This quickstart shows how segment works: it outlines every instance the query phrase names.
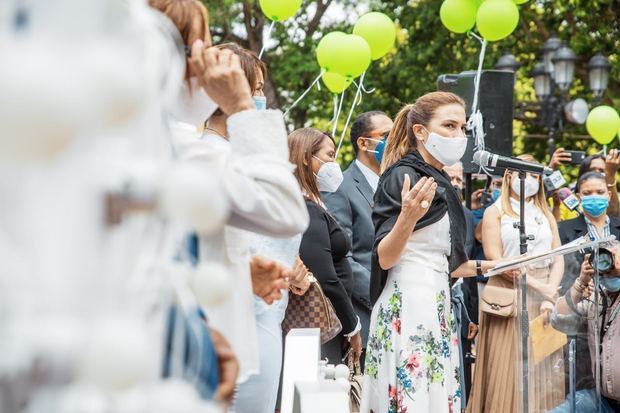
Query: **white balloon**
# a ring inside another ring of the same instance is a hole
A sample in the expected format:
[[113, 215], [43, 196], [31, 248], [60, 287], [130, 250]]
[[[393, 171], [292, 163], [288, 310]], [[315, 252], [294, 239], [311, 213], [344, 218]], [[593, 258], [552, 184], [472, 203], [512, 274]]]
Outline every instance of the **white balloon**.
[[131, 388], [127, 391], [118, 394], [114, 401], [115, 409], [115, 413], [146, 413], [148, 402], [148, 388], [145, 386], [139, 386]]
[[111, 391], [122, 390], [155, 379], [158, 375], [160, 360], [150, 337], [144, 332], [144, 325], [138, 322], [119, 318], [110, 318], [94, 324], [92, 333], [82, 355], [78, 369], [78, 379], [83, 382], [94, 384]]
[[334, 381], [338, 384], [347, 392], [349, 392], [351, 387], [350, 383], [348, 379], [340, 378], [338, 378]]
[[56, 316], [54, 317], [43, 317], [33, 323], [31, 334], [33, 356], [42, 358], [53, 367], [58, 375], [72, 370], [73, 366], [75, 365], [76, 357], [84, 343], [84, 325], [82, 321], [76, 318]]
[[57, 413], [105, 413], [109, 411], [110, 406], [105, 394], [101, 390], [91, 386], [83, 386], [77, 385], [69, 388], [60, 395], [58, 402]]
[[339, 364], [335, 366], [335, 379], [341, 378], [348, 379], [350, 374], [350, 371], [347, 365], [341, 364]]
[[147, 87], [144, 77], [144, 72], [141, 60], [138, 56], [131, 56], [129, 48], [110, 42], [100, 42], [94, 44], [84, 52], [82, 58], [84, 69], [89, 75], [88, 85], [90, 98], [89, 102], [92, 112], [89, 117], [91, 121], [91, 128], [104, 129], [123, 125], [136, 116], [143, 105]]
[[77, 63], [73, 56], [50, 43], [16, 42], [13, 47], [7, 48], [0, 55], [0, 61], [12, 63], [0, 65], [0, 152], [0, 157], [9, 160], [31, 160], [50, 159], [65, 149], [75, 138], [80, 125], [83, 120], [83, 108], [89, 105], [88, 96], [84, 89], [83, 75], [76, 68]]
[[214, 171], [199, 165], [188, 163], [181, 163], [170, 169], [164, 177], [160, 195], [161, 208], [166, 215], [180, 223], [202, 234], [210, 234], [219, 230], [225, 225], [228, 215], [228, 200], [221, 187], [220, 182], [214, 175]]
[[184, 381], [176, 379], [168, 379], [151, 387], [148, 393], [147, 413], [194, 413], [200, 403], [197, 391], [192, 385]]
[[226, 267], [219, 262], [202, 262], [191, 274], [190, 285], [196, 297], [197, 302], [201, 305], [206, 307], [219, 305], [227, 299], [232, 294], [232, 279]]

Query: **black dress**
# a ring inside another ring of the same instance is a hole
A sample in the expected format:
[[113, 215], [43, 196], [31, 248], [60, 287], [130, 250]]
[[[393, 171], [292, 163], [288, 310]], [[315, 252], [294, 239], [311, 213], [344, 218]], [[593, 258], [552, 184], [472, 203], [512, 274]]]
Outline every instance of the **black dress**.
[[343, 327], [342, 332], [335, 338], [322, 346], [322, 358], [327, 357], [331, 363], [338, 364], [344, 355], [344, 346], [346, 342], [344, 335], [355, 330], [358, 320], [352, 305], [351, 298], [353, 283], [353, 273], [347, 258], [351, 245], [349, 237], [331, 215], [322, 207], [316, 203], [307, 199], [306, 203], [310, 218], [309, 226], [303, 235], [300, 247], [300, 256], [303, 262], [314, 275], [320, 284], [325, 294], [330, 300]]

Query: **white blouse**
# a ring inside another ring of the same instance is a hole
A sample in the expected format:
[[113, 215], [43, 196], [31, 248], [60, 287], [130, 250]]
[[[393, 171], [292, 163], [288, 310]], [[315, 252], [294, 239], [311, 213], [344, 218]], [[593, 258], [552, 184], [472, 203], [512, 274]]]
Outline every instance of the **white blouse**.
[[293, 167], [288, 160], [287, 136], [281, 112], [273, 110], [249, 110], [237, 113], [229, 117], [227, 126], [230, 141], [226, 141], [215, 135], [207, 135], [202, 139], [192, 126], [177, 123], [172, 127], [175, 141], [175, 150], [180, 160], [204, 162], [213, 173], [204, 179], [221, 179], [225, 193], [229, 200], [231, 214], [225, 228], [218, 233], [200, 238], [200, 259], [225, 263], [234, 279], [234, 291], [224, 304], [205, 309], [210, 325], [221, 331], [231, 344], [240, 364], [239, 382], [244, 382], [250, 375], [259, 373], [258, 348], [249, 263], [250, 259], [249, 231], [275, 237], [291, 237], [304, 232], [310, 219], [298, 184], [292, 172]]

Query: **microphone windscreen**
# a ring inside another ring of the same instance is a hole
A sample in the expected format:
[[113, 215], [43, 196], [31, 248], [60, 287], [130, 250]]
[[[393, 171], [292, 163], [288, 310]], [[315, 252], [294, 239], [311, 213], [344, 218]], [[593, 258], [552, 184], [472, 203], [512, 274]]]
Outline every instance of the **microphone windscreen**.
[[473, 162], [478, 165], [486, 166], [486, 162], [488, 161], [488, 154], [490, 154], [486, 151], [475, 151], [473, 155]]
[[564, 200], [568, 198], [572, 195], [573, 195], [572, 191], [568, 188], [564, 187], [566, 188], [563, 188], [559, 189], [558, 194], [558, 198], [563, 201]]

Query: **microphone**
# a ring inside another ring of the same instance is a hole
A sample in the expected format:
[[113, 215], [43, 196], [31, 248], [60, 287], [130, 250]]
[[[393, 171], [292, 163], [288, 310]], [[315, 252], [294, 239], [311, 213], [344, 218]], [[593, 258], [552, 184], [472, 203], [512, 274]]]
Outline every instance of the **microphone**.
[[536, 174], [549, 175], [553, 173], [552, 169], [536, 163], [525, 161], [520, 159], [493, 154], [487, 151], [478, 151], [473, 154], [473, 162], [478, 165], [485, 167], [489, 167], [494, 168], [498, 167], [511, 170], [522, 171]]
[[558, 197], [565, 206], [571, 211], [577, 210], [578, 213], [581, 213], [578, 209], [580, 202], [569, 188], [561, 188], [558, 192]]
[[543, 181], [546, 191], [552, 192], [561, 188], [565, 186], [567, 183], [560, 171], [556, 170], [551, 175], [543, 177]]

